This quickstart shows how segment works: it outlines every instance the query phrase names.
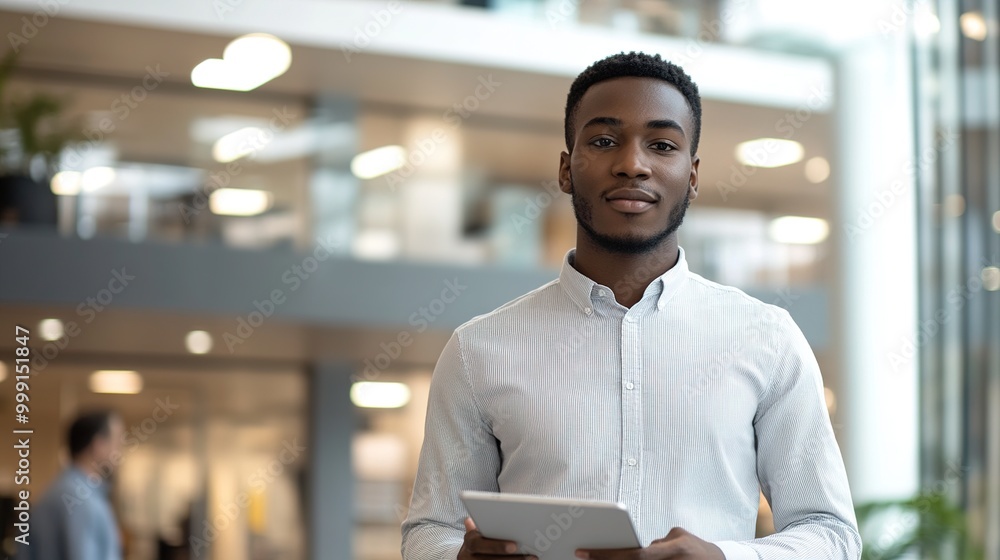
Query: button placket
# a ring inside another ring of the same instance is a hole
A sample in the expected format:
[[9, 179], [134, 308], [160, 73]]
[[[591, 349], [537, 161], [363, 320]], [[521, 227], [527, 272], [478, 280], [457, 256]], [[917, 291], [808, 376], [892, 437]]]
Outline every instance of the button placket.
[[640, 509], [642, 486], [642, 467], [641, 463], [643, 434], [641, 399], [640, 391], [635, 390], [642, 373], [641, 331], [639, 322], [632, 316], [626, 314], [621, 323], [621, 341], [622, 381], [624, 390], [621, 391], [622, 462], [619, 493], [620, 499], [633, 515], [633, 519], [638, 523], [637, 515]]

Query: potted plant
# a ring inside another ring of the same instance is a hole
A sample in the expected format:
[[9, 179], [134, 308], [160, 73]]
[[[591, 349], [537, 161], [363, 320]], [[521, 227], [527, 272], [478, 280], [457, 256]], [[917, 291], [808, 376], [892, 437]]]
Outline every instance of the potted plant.
[[[894, 560], [918, 551], [923, 555], [919, 558], [953, 558], [959, 560], [983, 560], [983, 552], [970, 541], [965, 511], [950, 503], [943, 494], [935, 492], [925, 492], [905, 500], [890, 500], [866, 503], [855, 508], [863, 543], [862, 560]], [[942, 550], [950, 545], [955, 547], [951, 554], [943, 555]]]
[[61, 116], [66, 105], [66, 101], [44, 93], [33, 93], [12, 99], [8, 90], [9, 80], [17, 61], [17, 53], [10, 51], [0, 61], [0, 224], [9, 223], [55, 226], [56, 220], [56, 199], [49, 186], [52, 177], [57, 169], [60, 154], [65, 146], [81, 137], [80, 128], [62, 121]]

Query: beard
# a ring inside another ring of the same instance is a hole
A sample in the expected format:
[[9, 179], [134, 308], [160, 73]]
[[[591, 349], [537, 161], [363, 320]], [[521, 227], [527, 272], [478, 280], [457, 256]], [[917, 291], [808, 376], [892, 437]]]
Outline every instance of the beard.
[[622, 254], [643, 254], [653, 251], [667, 238], [679, 229], [690, 203], [690, 191], [686, 191], [684, 200], [675, 205], [670, 211], [667, 222], [662, 230], [647, 237], [632, 235], [616, 236], [598, 232], [593, 226], [592, 207], [591, 203], [576, 194], [574, 187], [571, 193], [572, 204], [578, 224], [597, 245], [608, 252]]

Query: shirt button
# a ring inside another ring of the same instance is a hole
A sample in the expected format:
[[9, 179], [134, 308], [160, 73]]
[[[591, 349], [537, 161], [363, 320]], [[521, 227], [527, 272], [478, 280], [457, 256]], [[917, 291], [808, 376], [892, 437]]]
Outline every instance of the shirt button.
[[628, 382], [625, 386], [628, 390], [630, 390], [634, 389], [634, 385], [632, 382]]
[[635, 466], [637, 463], [636, 459], [632, 458], [629, 458], [627, 462], [628, 465], [631, 466]]
[[606, 295], [606, 293], [603, 289], [598, 291], [598, 296], [601, 297], [605, 297]]
[[593, 314], [592, 313], [592, 308], [588, 307], [587, 306], [584, 310], [587, 315]]

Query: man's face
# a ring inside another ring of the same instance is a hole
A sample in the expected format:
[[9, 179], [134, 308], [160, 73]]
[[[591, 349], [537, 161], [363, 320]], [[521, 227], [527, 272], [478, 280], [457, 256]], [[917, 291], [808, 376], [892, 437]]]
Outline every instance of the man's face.
[[123, 420], [117, 416], [112, 416], [109, 420], [109, 433], [105, 436], [99, 435], [95, 437], [92, 443], [92, 459], [101, 472], [111, 474], [117, 469], [119, 457], [122, 449], [122, 445], [125, 429]]
[[591, 86], [581, 99], [575, 118], [573, 154], [562, 153], [560, 163], [560, 189], [571, 194], [578, 223], [590, 239], [610, 252], [636, 254], [651, 251], [677, 230], [682, 221], [689, 202], [697, 196], [698, 157], [691, 155], [692, 116], [685, 98], [675, 87], [659, 79], [627, 77], [608, 80]]

